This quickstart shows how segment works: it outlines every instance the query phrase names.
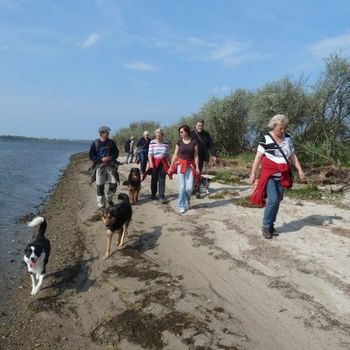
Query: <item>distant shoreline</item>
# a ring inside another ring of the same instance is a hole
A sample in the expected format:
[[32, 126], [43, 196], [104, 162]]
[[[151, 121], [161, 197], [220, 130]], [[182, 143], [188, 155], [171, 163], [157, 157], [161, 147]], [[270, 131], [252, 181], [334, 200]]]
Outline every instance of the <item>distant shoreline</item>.
[[83, 139], [75, 139], [55, 138], [51, 139], [51, 138], [30, 137], [24, 136], [4, 135], [0, 135], [0, 141], [34, 141], [53, 142], [64, 142], [83, 143], [91, 143], [91, 140]]

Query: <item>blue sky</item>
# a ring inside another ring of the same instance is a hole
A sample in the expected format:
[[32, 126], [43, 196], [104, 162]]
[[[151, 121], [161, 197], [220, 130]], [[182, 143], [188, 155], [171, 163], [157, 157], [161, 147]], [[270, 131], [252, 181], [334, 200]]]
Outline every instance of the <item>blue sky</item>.
[[267, 83], [287, 76], [297, 79], [303, 72], [311, 85], [324, 69], [324, 58], [336, 51], [346, 57], [350, 54], [350, 5], [349, 1], [281, 0], [112, 0], [0, 0], [0, 134], [56, 138], [91, 139], [96, 138], [98, 126], [106, 124], [114, 130], [128, 126], [131, 121], [152, 120], [168, 125], [199, 110], [212, 94], [221, 98], [238, 88], [245, 88], [253, 91]]

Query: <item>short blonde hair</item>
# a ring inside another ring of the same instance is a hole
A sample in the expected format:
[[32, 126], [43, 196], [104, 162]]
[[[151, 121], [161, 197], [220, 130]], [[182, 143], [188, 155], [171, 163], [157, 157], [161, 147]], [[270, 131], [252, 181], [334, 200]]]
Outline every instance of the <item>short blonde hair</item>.
[[160, 128], [159, 128], [155, 130], [155, 134], [159, 133], [160, 134], [164, 136], [164, 131]]
[[268, 128], [271, 130], [273, 130], [278, 123], [280, 123], [287, 127], [289, 123], [289, 121], [288, 117], [282, 114], [275, 114], [271, 119], [268, 124]]

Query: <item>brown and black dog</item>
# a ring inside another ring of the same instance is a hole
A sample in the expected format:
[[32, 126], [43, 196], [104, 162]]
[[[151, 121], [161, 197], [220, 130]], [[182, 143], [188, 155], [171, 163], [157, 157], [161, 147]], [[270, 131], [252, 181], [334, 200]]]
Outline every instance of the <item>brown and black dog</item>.
[[129, 172], [128, 180], [123, 182], [123, 184], [128, 186], [129, 193], [129, 197], [132, 205], [135, 205], [138, 200], [138, 196], [141, 188], [141, 176], [139, 168], [134, 167], [130, 169], [130, 174]]
[[114, 205], [109, 207], [103, 211], [102, 220], [105, 225], [107, 230], [107, 234], [106, 251], [104, 257], [105, 259], [109, 258], [111, 251], [111, 245], [113, 234], [118, 231], [119, 237], [117, 242], [117, 246], [122, 246], [125, 238], [127, 234], [127, 229], [132, 217], [132, 209], [128, 195], [125, 193], [120, 193], [118, 196], [118, 203]]

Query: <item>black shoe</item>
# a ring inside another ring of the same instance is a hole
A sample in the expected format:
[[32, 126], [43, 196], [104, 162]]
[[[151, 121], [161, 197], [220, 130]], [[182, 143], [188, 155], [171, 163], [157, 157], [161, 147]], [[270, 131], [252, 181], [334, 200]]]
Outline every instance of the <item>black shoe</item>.
[[166, 204], [167, 202], [165, 198], [166, 197], [160, 197], [159, 200], [161, 204]]
[[109, 201], [108, 202], [108, 206], [111, 207], [109, 206], [114, 206], [114, 202], [111, 200]]
[[262, 230], [263, 237], [267, 239], [272, 239], [272, 233], [269, 231], [271, 230], [263, 227]]
[[196, 196], [197, 199], [200, 199], [201, 197], [201, 196], [200, 192], [197, 192], [195, 196]]
[[151, 198], [153, 200], [157, 200], [158, 199], [156, 195], [152, 195]]
[[273, 225], [272, 228], [271, 226], [269, 230], [271, 234], [271, 235], [276, 237], [279, 236], [279, 233], [277, 232], [276, 231]]

